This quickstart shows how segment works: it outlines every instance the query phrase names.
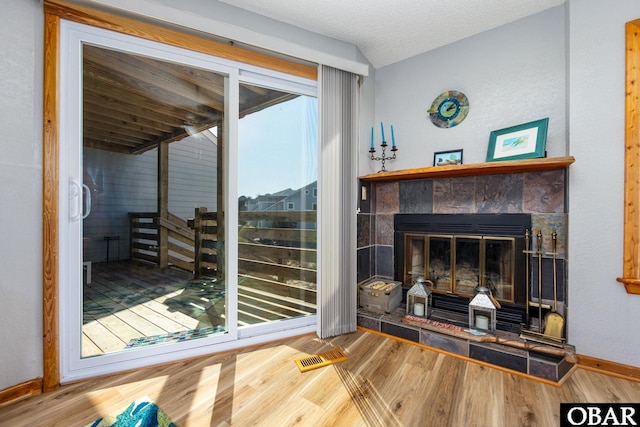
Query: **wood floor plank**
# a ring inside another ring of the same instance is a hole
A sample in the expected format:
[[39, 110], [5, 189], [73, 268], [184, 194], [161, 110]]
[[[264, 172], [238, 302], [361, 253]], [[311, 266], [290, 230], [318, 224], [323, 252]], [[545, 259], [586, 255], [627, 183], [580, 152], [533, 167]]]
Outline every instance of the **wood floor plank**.
[[[444, 393], [445, 396], [454, 391], [457, 393], [456, 405], [446, 405], [446, 410], [443, 410], [443, 414], [449, 413], [457, 423], [474, 424], [475, 411], [481, 411], [477, 418], [488, 418], [495, 422], [492, 417], [493, 413], [488, 412], [489, 408], [483, 404], [483, 400], [488, 389], [494, 381], [491, 377], [491, 373], [486, 367], [479, 365], [463, 365], [462, 376], [457, 384], [451, 383], [448, 386], [448, 393]], [[450, 368], [444, 368], [438, 375], [438, 377], [448, 370]], [[468, 387], [457, 389], [462, 384], [468, 384]]]
[[350, 399], [337, 402], [335, 409], [331, 409], [324, 414], [322, 418], [322, 425], [330, 425], [332, 420], [339, 419], [351, 420], [352, 425], [380, 426], [381, 427], [393, 427], [401, 425], [397, 417], [389, 407], [390, 403], [384, 401], [379, 392], [368, 378], [361, 376], [357, 376], [343, 365], [335, 366], [336, 371], [340, 376], [343, 386], [349, 395]]
[[[428, 407], [423, 408], [414, 418], [418, 422], [422, 422], [426, 425], [449, 425], [449, 420], [455, 419], [455, 410], [465, 407], [464, 395], [467, 369], [470, 368], [461, 360], [438, 353], [428, 352], [424, 355], [427, 373], [420, 392], [424, 400], [429, 402]], [[431, 387], [425, 387], [425, 384], [431, 384]]]
[[604, 375], [599, 375], [595, 374], [586, 376], [581, 384], [581, 388], [587, 401], [591, 401], [595, 398], [604, 395], [606, 400], [612, 402], [628, 402], [631, 397], [626, 389], [617, 387], [617, 382], [612, 377]]
[[[561, 386], [557, 387], [386, 337], [364, 331], [324, 340], [309, 335], [208, 356], [65, 385], [58, 390], [29, 398], [0, 408], [0, 426], [84, 426], [100, 416], [116, 411], [146, 395], [155, 402], [180, 426], [338, 426], [388, 427], [407, 426], [544, 426], [559, 425], [560, 402], [640, 402], [640, 383], [578, 368]], [[301, 374], [295, 365], [295, 358], [326, 351], [332, 348], [341, 348], [350, 358], [346, 361]]]

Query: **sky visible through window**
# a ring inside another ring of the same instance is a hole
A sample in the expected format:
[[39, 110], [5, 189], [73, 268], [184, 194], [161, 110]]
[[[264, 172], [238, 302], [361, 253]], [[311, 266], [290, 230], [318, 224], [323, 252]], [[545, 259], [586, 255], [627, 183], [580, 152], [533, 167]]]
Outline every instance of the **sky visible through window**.
[[293, 99], [273, 106], [242, 118], [239, 123], [239, 161], [238, 186], [239, 196], [255, 197], [259, 195], [276, 193], [289, 188], [295, 190], [317, 180], [318, 153], [317, 144], [317, 126], [318, 118], [316, 97], [299, 96]]

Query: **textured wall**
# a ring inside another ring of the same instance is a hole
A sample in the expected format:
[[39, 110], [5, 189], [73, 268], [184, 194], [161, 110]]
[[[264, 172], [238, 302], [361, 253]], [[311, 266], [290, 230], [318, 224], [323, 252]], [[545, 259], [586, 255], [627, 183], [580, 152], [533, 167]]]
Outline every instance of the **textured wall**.
[[615, 279], [622, 275], [624, 159], [625, 53], [625, 22], [640, 18], [640, 2], [633, 0], [615, 1], [615, 8], [608, 2], [596, 0], [571, 1], [569, 10], [570, 62], [570, 118], [571, 152], [576, 158], [576, 163], [571, 167], [569, 200], [571, 213], [569, 228], [572, 261], [568, 267], [571, 281], [569, 319], [572, 340], [580, 354], [640, 367], [640, 342], [635, 331], [640, 322], [640, 295], [629, 295]]
[[0, 65], [0, 132], [2, 136], [0, 163], [0, 221], [3, 226], [0, 247], [0, 341], [4, 347], [0, 352], [0, 390], [25, 381], [42, 376], [42, 219], [42, 120], [41, 115], [42, 81], [42, 5], [38, 1], [3, 0], [1, 7], [5, 18], [0, 29], [0, 50], [4, 53]]
[[[435, 152], [462, 149], [464, 164], [485, 162], [490, 131], [549, 117], [547, 148], [549, 157], [566, 156], [566, 93], [564, 7], [557, 7], [435, 50], [377, 70], [375, 77], [375, 123], [370, 123], [368, 133], [363, 135], [360, 148], [360, 175], [376, 172], [381, 164], [367, 159], [371, 128], [375, 124], [376, 144], [380, 143], [380, 120], [385, 124], [387, 137], [393, 124], [398, 148], [397, 159], [386, 163], [387, 170], [395, 170], [431, 166]], [[447, 90], [459, 90], [466, 94], [470, 103], [470, 110], [466, 119], [456, 127], [446, 129], [438, 128], [432, 124], [427, 112], [436, 96]]]

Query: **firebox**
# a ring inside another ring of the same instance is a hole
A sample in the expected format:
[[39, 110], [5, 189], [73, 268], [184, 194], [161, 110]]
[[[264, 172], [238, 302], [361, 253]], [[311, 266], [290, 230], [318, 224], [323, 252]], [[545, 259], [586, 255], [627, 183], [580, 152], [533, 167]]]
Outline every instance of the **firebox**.
[[526, 321], [526, 299], [527, 285], [525, 267], [525, 232], [531, 229], [531, 214], [395, 214], [394, 222], [395, 279], [402, 282], [405, 293], [418, 277], [424, 277], [433, 283], [433, 317], [446, 322], [465, 326], [468, 318], [468, 304], [479, 286], [488, 288], [501, 305], [497, 315], [497, 328], [518, 333], [521, 324]]

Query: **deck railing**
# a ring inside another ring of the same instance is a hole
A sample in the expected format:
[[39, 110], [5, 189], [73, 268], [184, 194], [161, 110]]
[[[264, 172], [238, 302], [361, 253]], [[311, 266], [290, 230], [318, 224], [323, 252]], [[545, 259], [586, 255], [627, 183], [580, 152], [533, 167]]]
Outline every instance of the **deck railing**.
[[[170, 213], [167, 218], [159, 217], [156, 212], [148, 213], [129, 213], [131, 242], [130, 247], [130, 259], [149, 262], [164, 268], [171, 265], [193, 272], [194, 268], [194, 246], [195, 232], [188, 226], [188, 222]], [[167, 257], [162, 256], [163, 246], [161, 236], [161, 228], [167, 235], [165, 252]], [[166, 265], [162, 265], [162, 259], [166, 259]]]
[[[239, 211], [238, 269], [239, 323], [246, 324], [297, 317], [315, 313], [316, 308], [317, 256], [316, 211]], [[222, 231], [217, 212], [208, 212], [206, 208], [196, 208], [193, 219], [185, 221], [172, 215], [167, 218], [159, 218], [156, 213], [131, 213], [131, 258], [152, 263], [161, 267], [172, 265], [191, 272], [196, 279], [222, 278], [221, 269], [224, 264], [224, 249], [217, 238]], [[166, 257], [162, 253], [161, 236], [165, 232], [167, 236]], [[167, 259], [167, 265], [161, 266], [162, 259]]]
[[196, 256], [194, 262], [194, 274], [196, 278], [205, 277], [219, 277], [218, 270], [218, 265], [223, 265], [222, 256], [223, 252], [219, 247], [218, 236], [219, 230], [217, 216], [217, 212], [208, 212], [206, 207], [195, 208], [194, 219], [189, 221], [189, 225], [193, 228], [195, 236], [194, 247]]
[[302, 302], [299, 308], [308, 313], [315, 312], [317, 272], [317, 250], [316, 211], [240, 211], [239, 216], [239, 236], [238, 257], [239, 285], [241, 291], [258, 293], [262, 292]]
[[[239, 245], [238, 250], [240, 274], [282, 281], [299, 281], [316, 283], [316, 211], [239, 211]], [[166, 230], [168, 237], [167, 247], [169, 264], [193, 272], [196, 277], [215, 277], [223, 253], [218, 246], [218, 229], [217, 212], [208, 212], [206, 208], [196, 208], [194, 218], [186, 221], [172, 214], [167, 218], [159, 217], [156, 212], [130, 213], [131, 259], [149, 262], [159, 265], [161, 257], [160, 228]]]

